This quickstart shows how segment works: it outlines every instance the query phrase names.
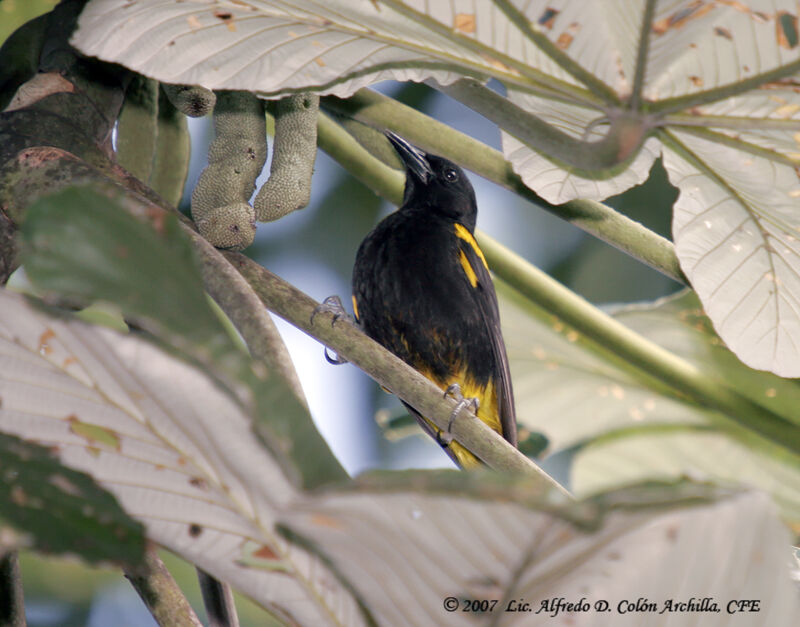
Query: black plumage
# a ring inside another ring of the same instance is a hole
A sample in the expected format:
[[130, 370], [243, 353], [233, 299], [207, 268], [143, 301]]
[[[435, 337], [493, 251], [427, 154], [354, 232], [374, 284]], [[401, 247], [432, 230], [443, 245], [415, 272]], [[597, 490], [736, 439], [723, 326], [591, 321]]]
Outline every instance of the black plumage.
[[[516, 446], [516, 428], [512, 388], [494, 288], [483, 255], [474, 238], [477, 209], [473, 188], [462, 170], [446, 159], [424, 153], [393, 133], [386, 133], [406, 166], [406, 183], [403, 205], [378, 224], [362, 243], [358, 251], [353, 274], [353, 301], [357, 319], [366, 333], [444, 389], [458, 382], [464, 397], [479, 399], [478, 416]], [[456, 462], [465, 467], [478, 465], [480, 461], [455, 441], [446, 450]], [[435, 435], [439, 430], [410, 407], [426, 431]]]

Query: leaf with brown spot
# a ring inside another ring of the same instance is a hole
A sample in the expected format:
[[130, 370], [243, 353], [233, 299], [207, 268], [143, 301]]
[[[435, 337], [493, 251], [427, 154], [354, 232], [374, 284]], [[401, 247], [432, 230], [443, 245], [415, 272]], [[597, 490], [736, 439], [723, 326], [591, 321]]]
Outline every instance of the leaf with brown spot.
[[716, 26], [714, 29], [714, 33], [718, 36], [720, 36], [729, 40], [733, 40], [733, 37], [729, 29], [720, 26]]
[[538, 24], [544, 28], [551, 30], [553, 27], [556, 18], [560, 12], [559, 10], [549, 7], [547, 7], [540, 16], [537, 21]]
[[562, 50], [567, 50], [571, 45], [575, 36], [581, 29], [581, 25], [576, 22], [573, 22], [560, 34], [555, 43], [558, 48]]
[[468, 34], [471, 34], [475, 33], [476, 26], [474, 14], [462, 13], [457, 13], [454, 18], [453, 28], [457, 31]]
[[49, 328], [44, 332], [42, 333], [39, 339], [39, 352], [43, 354], [47, 355], [51, 354], [53, 350], [49, 342], [54, 338], [54, 332]]

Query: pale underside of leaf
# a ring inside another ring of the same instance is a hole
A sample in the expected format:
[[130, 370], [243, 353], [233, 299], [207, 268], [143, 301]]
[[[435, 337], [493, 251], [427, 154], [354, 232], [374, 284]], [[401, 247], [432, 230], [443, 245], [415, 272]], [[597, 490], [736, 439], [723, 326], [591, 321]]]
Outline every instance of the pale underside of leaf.
[[[535, 151], [507, 132], [501, 132], [503, 152], [523, 181], [550, 203], [560, 204], [575, 198], [587, 198], [599, 200], [621, 193], [629, 188], [642, 183], [648, 178], [650, 170], [661, 149], [660, 141], [652, 137], [647, 140], [628, 166], [619, 172], [590, 176], [567, 164], [558, 163]], [[534, 112], [550, 125], [576, 139], [590, 142], [602, 139], [609, 127], [602, 111], [567, 104], [509, 90], [507, 98], [524, 109]]]
[[[576, 2], [572, 0], [513, 0], [509, 3], [515, 5], [530, 22], [531, 27], [547, 37], [552, 44], [570, 58], [577, 61], [584, 69], [623, 96], [627, 96], [631, 90], [637, 55], [637, 45], [645, 3], [632, 3], [627, 0], [607, 0], [603, 2]], [[553, 73], [557, 66], [541, 68], [560, 77], [564, 75]], [[551, 57], [542, 54], [543, 60], [551, 61]]]
[[[475, 616], [461, 610], [447, 614], [442, 609], [443, 599], [502, 599], [490, 617], [500, 625], [530, 625], [535, 614], [504, 611], [510, 598], [533, 602], [535, 612], [544, 598], [613, 600], [614, 624], [639, 624], [640, 615], [621, 623], [615, 611], [619, 600], [646, 597], [661, 602], [666, 599], [694, 595], [729, 599], [739, 594], [762, 599], [769, 615], [758, 616], [758, 621], [782, 621], [799, 607], [791, 583], [768, 577], [759, 580], [748, 566], [754, 559], [777, 563], [786, 562], [785, 547], [738, 541], [740, 533], [765, 538], [774, 533], [786, 538], [786, 529], [764, 514], [763, 505], [769, 501], [762, 495], [751, 495], [708, 507], [679, 510], [658, 517], [645, 513], [612, 514], [597, 533], [583, 534], [564, 521], [511, 504], [497, 503], [488, 509], [481, 502], [425, 495], [331, 495], [319, 499], [305, 508], [297, 508], [284, 522], [296, 532], [315, 541], [351, 580], [363, 582], [382, 625], [474, 625]], [[588, 611], [560, 615], [564, 625], [609, 625], [608, 614]], [[703, 615], [703, 625], [727, 625], [730, 617], [723, 612]], [[672, 625], [673, 615], [648, 615], [647, 625]], [[728, 548], [708, 541], [708, 537], [738, 539]], [[535, 617], [545, 622], [554, 620], [546, 612]]]
[[144, 523], [151, 538], [240, 589], [277, 614], [305, 624], [360, 624], [364, 616], [350, 594], [318, 559], [281, 538], [274, 532], [275, 512], [296, 494], [283, 472], [260, 447], [241, 408], [206, 376], [140, 339], [76, 322], [50, 319], [35, 311], [18, 296], [0, 290], [0, 429], [57, 450], [64, 464], [92, 475], [118, 499], [127, 512]]
[[[695, 2], [691, 0], [661, 0], [656, 3], [647, 64], [647, 81], [643, 96], [654, 101], [701, 92], [708, 89], [738, 82], [797, 61], [800, 48], [791, 38], [791, 21], [793, 17], [795, 30], [798, 7], [793, 0], [764, 0], [753, 2]], [[789, 23], [782, 22], [784, 13]]]
[[671, 181], [682, 190], [674, 208], [673, 228], [678, 258], [721, 338], [749, 366], [770, 371], [785, 377], [800, 377], [800, 211], [800, 183], [796, 169], [787, 163], [756, 157], [687, 133], [676, 132], [673, 136], [686, 152], [665, 151], [665, 165]]
[[704, 411], [646, 387], [630, 373], [619, 368], [600, 355], [594, 353], [580, 342], [580, 334], [560, 322], [550, 323], [533, 317], [530, 312], [509, 299], [500, 297], [501, 315], [514, 386], [518, 424], [531, 430], [543, 432], [549, 438], [549, 453], [565, 450], [613, 430], [657, 422], [666, 425], [705, 424]]
[[784, 517], [790, 521], [800, 521], [800, 472], [766, 455], [756, 455], [751, 449], [721, 434], [689, 431], [682, 433], [660, 433], [655, 435], [639, 434], [600, 442], [577, 451], [572, 468], [572, 486], [576, 495], [583, 496], [646, 479], [675, 479], [686, 475], [699, 480], [710, 479], [751, 486], [769, 492], [781, 509]]
[[94, 0], [83, 13], [73, 40], [77, 47], [88, 54], [119, 63], [164, 82], [199, 84], [212, 89], [244, 89], [268, 94], [312, 87], [324, 93], [346, 96], [366, 85], [386, 79], [422, 81], [432, 79], [444, 85], [456, 80], [461, 72], [486, 75], [497, 74], [518, 81], [520, 73], [503, 62], [507, 56], [538, 67], [567, 82], [570, 78], [525, 38], [507, 16], [490, 2], [466, 3], [462, 8], [449, 3], [403, 2], [374, 2], [367, 0], [296, 1], [291, 3], [263, 0], [247, 2], [199, 2], [177, 3], [166, 0], [152, 0], [131, 5], [125, 0]]
[[[505, 295], [505, 289], [499, 289], [503, 327], [514, 384], [518, 423], [529, 429], [542, 432], [549, 438], [551, 453], [587, 443], [591, 444], [576, 457], [577, 466], [573, 472], [571, 485], [582, 494], [599, 489], [647, 478], [677, 477], [685, 474], [751, 485], [771, 492], [789, 520], [800, 520], [800, 468], [790, 460], [779, 459], [755, 447], [748, 447], [717, 430], [714, 412], [649, 385], [620, 363], [615, 364], [583, 341], [582, 335], [562, 323], [538, 319], [531, 310]], [[747, 368], [730, 353], [711, 330], [694, 295], [689, 292], [648, 305], [629, 306], [613, 313], [621, 322], [701, 369], [727, 381], [746, 397], [781, 415], [794, 416], [800, 399], [800, 389], [794, 382]], [[649, 458], [647, 451], [657, 448], [662, 438], [666, 444], [659, 454]], [[664, 472], [664, 465], [669, 464], [670, 473]], [[708, 452], [719, 448], [719, 455]]]

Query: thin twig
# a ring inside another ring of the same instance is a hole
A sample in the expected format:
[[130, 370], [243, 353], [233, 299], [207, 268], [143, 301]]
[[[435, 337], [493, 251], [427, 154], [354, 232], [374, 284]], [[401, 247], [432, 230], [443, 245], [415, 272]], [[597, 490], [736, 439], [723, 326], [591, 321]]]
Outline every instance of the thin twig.
[[208, 620], [209, 627], [239, 627], [239, 622], [234, 601], [232, 589], [228, 584], [221, 582], [203, 570], [198, 567], [197, 571], [199, 583]]
[[21, 576], [19, 567], [18, 552], [10, 551], [0, 557], [0, 627], [25, 627], [26, 623], [24, 603], [24, 596]]
[[202, 627], [202, 624], [175, 581], [157, 554], [155, 549], [151, 547], [146, 551], [143, 565], [135, 570], [129, 569], [125, 570], [125, 576], [131, 583], [159, 625], [163, 627]]

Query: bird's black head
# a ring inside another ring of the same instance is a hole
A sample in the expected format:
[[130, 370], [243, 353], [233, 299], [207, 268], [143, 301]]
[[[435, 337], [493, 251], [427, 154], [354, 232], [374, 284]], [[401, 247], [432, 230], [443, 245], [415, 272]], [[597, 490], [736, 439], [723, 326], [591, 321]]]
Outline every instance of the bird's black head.
[[405, 165], [406, 179], [403, 202], [403, 207], [411, 207], [438, 213], [463, 224], [468, 227], [470, 231], [474, 230], [477, 211], [475, 196], [472, 186], [462, 169], [450, 161], [441, 157], [428, 154], [413, 146], [401, 137], [387, 130], [386, 135]]

